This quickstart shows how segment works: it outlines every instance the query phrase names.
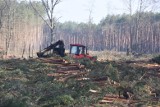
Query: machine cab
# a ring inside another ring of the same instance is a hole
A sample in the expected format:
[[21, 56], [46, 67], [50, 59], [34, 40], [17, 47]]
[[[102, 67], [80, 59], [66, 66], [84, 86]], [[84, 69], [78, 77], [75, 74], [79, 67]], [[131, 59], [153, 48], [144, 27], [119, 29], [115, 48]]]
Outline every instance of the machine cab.
[[79, 55], [86, 55], [87, 54], [87, 50], [86, 46], [79, 44], [70, 44], [70, 54]]
[[70, 54], [74, 56], [72, 57], [77, 59], [86, 58], [87, 58], [93, 61], [96, 61], [97, 59], [98, 58], [94, 56], [90, 56], [87, 52], [87, 47], [83, 45], [79, 44], [70, 44]]

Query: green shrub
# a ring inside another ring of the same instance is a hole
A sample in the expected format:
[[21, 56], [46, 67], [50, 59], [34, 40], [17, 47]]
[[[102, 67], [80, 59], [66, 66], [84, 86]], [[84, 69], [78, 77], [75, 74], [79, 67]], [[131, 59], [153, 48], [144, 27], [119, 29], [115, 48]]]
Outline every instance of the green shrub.
[[73, 103], [74, 99], [69, 95], [64, 95], [60, 96], [57, 98], [59, 101], [61, 105], [67, 105], [65, 106], [70, 105]]
[[5, 97], [5, 99], [4, 97], [2, 102], [1, 100], [0, 107], [29, 107], [29, 106], [24, 100], [24, 102], [19, 100], [19, 99], [12, 97], [14, 98], [9, 98]]
[[159, 56], [152, 58], [152, 61], [157, 63], [160, 64], [160, 54]]
[[118, 82], [119, 80], [119, 74], [118, 70], [114, 67], [113, 68], [112, 64], [109, 64], [107, 68], [108, 74], [111, 80], [116, 81]]
[[92, 70], [91, 71], [90, 73], [89, 71], [89, 77], [94, 78], [104, 77], [108, 76], [108, 73], [106, 72], [107, 70], [106, 69], [106, 65], [109, 63], [98, 62], [96, 62], [92, 64], [92, 66], [87, 67]]
[[90, 59], [86, 58], [82, 58], [80, 59], [76, 59], [76, 63], [77, 62], [81, 64], [86, 66], [85, 67], [89, 68], [92, 64], [92, 61]]
[[60, 95], [56, 97], [53, 97], [53, 98], [49, 100], [48, 98], [43, 98], [40, 100], [46, 100], [46, 101], [42, 103], [45, 103], [43, 107], [52, 107], [57, 106], [55, 107], [59, 106], [57, 107], [66, 106], [70, 106], [74, 103], [74, 99], [70, 96], [72, 95], [68, 95], [64, 94], [65, 95]]

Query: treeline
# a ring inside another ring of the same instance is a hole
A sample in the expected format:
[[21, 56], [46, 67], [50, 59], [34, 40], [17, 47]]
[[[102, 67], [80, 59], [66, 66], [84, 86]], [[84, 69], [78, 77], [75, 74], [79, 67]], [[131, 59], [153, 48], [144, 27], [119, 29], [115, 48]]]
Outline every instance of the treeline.
[[83, 44], [88, 46], [90, 50], [106, 50], [125, 51], [130, 48], [132, 51], [140, 53], [156, 53], [160, 52], [160, 13], [145, 12], [137, 13], [131, 16], [127, 14], [119, 15], [111, 15], [105, 16], [107, 17], [101, 20], [101, 21], [98, 25], [91, 23], [78, 23], [72, 22], [58, 23], [56, 28], [55, 31], [56, 40], [60, 39], [64, 39], [66, 47], [68, 48], [70, 43], [78, 43]]
[[[101, 29], [97, 27], [100, 27], [94, 24], [92, 24], [82, 23], [78, 24], [74, 22], [66, 22], [64, 23], [57, 23], [55, 30], [54, 28], [55, 32], [55, 40], [60, 40], [58, 39], [64, 40], [65, 44], [65, 47], [68, 48], [70, 44], [75, 43], [83, 44], [87, 46], [93, 50], [100, 50], [101, 44], [97, 44], [102, 41], [100, 40], [103, 39], [99, 36], [101, 36]], [[48, 30], [46, 26], [44, 30], [44, 36], [45, 34], [44, 40], [43, 38], [45, 44], [43, 45], [47, 45], [47, 44], [50, 39], [51, 38], [47, 38], [48, 36], [46, 38], [46, 35], [50, 35]], [[97, 39], [95, 42], [96, 37]], [[97, 45], [97, 46], [95, 45], [96, 43]]]
[[129, 46], [130, 45], [132, 51], [134, 51], [140, 53], [156, 53], [160, 52], [160, 37], [159, 33], [160, 29], [160, 15], [159, 13], [145, 12], [137, 13], [130, 17], [129, 15], [115, 16], [110, 16], [101, 22], [103, 34], [105, 38], [104, 39], [105, 45], [107, 49], [111, 49], [115, 48], [115, 50], [120, 51], [126, 51]]
[[[11, 0], [1, 0], [0, 3], [0, 46], [1, 50], [0, 51], [4, 51], [4, 54], [18, 55], [23, 56], [24, 54], [28, 54], [28, 52], [30, 52], [38, 48], [40, 44], [43, 30], [42, 27], [43, 22], [35, 12], [30, 5], [30, 3], [25, 1]], [[35, 1], [32, 2], [32, 3], [41, 13], [43, 15], [45, 14], [43, 10], [43, 8], [41, 2]]]

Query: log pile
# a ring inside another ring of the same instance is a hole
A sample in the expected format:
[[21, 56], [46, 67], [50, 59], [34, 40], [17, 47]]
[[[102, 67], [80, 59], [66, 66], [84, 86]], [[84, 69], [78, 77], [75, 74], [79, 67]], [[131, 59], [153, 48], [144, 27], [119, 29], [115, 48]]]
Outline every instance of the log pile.
[[61, 59], [48, 58], [38, 58], [40, 59], [36, 59], [39, 60], [41, 62], [46, 63], [57, 64], [61, 64], [65, 63], [65, 60]]
[[153, 99], [155, 98], [146, 100], [140, 100], [126, 99], [124, 97], [120, 97], [116, 95], [106, 95], [106, 97], [105, 95], [101, 101], [99, 101], [100, 106], [101, 105], [108, 104], [113, 104], [118, 103], [122, 104], [127, 105], [130, 107], [134, 107], [137, 105], [135, 104], [142, 103], [153, 102], [158, 103], [159, 101], [159, 99]]
[[116, 95], [105, 95], [107, 96], [103, 96], [105, 97], [98, 103], [102, 105], [105, 104], [112, 104], [116, 103], [125, 104], [129, 106], [130, 105], [131, 106], [132, 104], [132, 107], [135, 103], [140, 102], [135, 100], [130, 99], [126, 99], [122, 97], [120, 97]]
[[72, 78], [76, 78], [77, 80], [82, 77], [86, 74], [87, 74], [87, 71], [85, 70], [85, 66], [80, 64], [81, 63], [65, 63], [68, 62], [63, 59], [46, 58], [39, 58], [38, 60], [45, 63], [55, 64], [57, 65], [57, 69], [56, 72], [51, 73], [47, 74], [47, 76], [52, 77], [54, 77], [54, 80], [65, 82]]

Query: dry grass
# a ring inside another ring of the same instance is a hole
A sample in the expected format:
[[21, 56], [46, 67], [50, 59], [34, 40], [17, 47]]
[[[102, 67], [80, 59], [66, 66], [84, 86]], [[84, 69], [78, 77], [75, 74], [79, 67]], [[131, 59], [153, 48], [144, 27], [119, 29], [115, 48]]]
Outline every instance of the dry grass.
[[111, 51], [106, 50], [102, 51], [89, 51], [89, 54], [93, 56], [97, 56], [99, 62], [100, 61], [107, 61], [105, 60], [111, 61], [126, 60], [147, 60], [153, 58], [154, 55], [149, 55], [151, 54], [146, 55], [148, 54], [144, 54], [137, 56], [131, 55], [127, 56], [126, 53], [127, 52], [123, 52]]

